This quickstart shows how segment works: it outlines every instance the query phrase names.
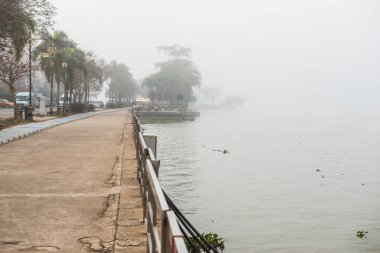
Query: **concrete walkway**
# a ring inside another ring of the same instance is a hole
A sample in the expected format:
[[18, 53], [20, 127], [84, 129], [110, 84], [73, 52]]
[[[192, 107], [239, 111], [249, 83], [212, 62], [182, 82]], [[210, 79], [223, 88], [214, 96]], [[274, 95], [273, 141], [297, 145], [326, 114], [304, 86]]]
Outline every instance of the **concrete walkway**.
[[135, 149], [130, 115], [125, 110], [99, 114], [89, 118], [62, 125], [19, 140], [0, 147], [0, 252], [146, 252], [146, 238], [145, 227], [142, 223], [142, 211], [136, 175]]
[[35, 123], [31, 123], [17, 126], [6, 129], [0, 131], [0, 145], [2, 145], [18, 139], [26, 137], [36, 133], [50, 128], [82, 119], [97, 115], [98, 114], [110, 112], [119, 110], [106, 110], [104, 111], [90, 112], [78, 114], [60, 118]]

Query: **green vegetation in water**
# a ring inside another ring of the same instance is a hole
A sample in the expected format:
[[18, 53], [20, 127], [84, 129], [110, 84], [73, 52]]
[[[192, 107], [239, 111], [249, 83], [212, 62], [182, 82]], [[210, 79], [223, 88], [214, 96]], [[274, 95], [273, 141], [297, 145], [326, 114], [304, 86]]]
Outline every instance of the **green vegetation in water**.
[[[202, 235], [203, 239], [207, 241], [211, 246], [220, 251], [223, 252], [224, 248], [225, 248], [224, 243], [224, 239], [218, 236], [218, 234], [209, 232], [211, 233], [202, 233]], [[197, 242], [194, 237], [189, 237], [189, 240], [185, 240], [186, 245], [189, 252], [199, 253], [203, 251], [200, 246]], [[192, 244], [193, 245], [197, 247], [197, 251], [192, 248]]]
[[361, 238], [365, 237], [363, 238], [366, 238], [366, 233], [367, 235], [368, 231], [363, 231], [359, 230], [358, 232], [357, 230], [357, 237]]
[[220, 152], [224, 154], [230, 153], [229, 152], [229, 151], [225, 149], [224, 150], [218, 149], [213, 149], [212, 151], [216, 152]]

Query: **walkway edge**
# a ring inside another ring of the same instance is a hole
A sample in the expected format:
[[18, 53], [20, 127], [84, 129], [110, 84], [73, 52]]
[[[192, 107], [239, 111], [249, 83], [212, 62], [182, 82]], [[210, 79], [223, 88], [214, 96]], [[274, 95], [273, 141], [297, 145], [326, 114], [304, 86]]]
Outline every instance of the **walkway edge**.
[[128, 110], [126, 109], [114, 109], [110, 110], [107, 110], [95, 112], [90, 112], [78, 114], [73, 115], [61, 118], [54, 119], [46, 121], [27, 124], [5, 129], [0, 131], [0, 146], [4, 145], [11, 142], [24, 138], [45, 130], [65, 124], [69, 123], [94, 116], [104, 113], [119, 111]]

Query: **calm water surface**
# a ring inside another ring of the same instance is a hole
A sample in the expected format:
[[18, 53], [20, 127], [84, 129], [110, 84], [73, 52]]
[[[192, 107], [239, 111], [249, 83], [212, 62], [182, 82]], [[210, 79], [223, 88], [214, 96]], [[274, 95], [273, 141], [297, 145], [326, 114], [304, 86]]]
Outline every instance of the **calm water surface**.
[[[144, 124], [145, 132], [159, 135], [158, 156], [161, 160], [160, 179], [163, 187], [189, 219], [203, 232], [214, 231], [226, 239], [226, 252], [356, 252], [380, 252], [380, 119], [372, 113], [355, 112], [349, 111], [317, 113], [291, 113], [286, 110], [270, 110], [263, 113], [262, 109], [252, 110], [243, 109], [232, 111], [201, 111], [201, 117], [193, 122], [188, 122], [165, 124]], [[367, 238], [357, 238], [355, 233], [359, 230], [368, 231]], [[215, 149], [228, 149], [228, 154], [212, 151]]]

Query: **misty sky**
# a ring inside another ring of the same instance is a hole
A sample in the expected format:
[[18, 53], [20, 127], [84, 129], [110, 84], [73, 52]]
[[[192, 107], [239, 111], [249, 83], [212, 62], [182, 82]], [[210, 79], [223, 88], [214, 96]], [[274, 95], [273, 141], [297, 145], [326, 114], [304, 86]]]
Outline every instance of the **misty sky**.
[[58, 9], [57, 23], [55, 27], [65, 31], [86, 50], [92, 50], [99, 56], [109, 61], [113, 59], [126, 64], [131, 70], [136, 79], [141, 79], [154, 72], [154, 63], [167, 58], [156, 50], [156, 46], [177, 44], [192, 48], [192, 59], [202, 74], [202, 86], [217, 87], [229, 94], [240, 94], [250, 99], [288, 100], [299, 99], [332, 102], [336, 100], [372, 103], [380, 98], [380, 48], [380, 2], [376, 1], [320, 0], [316, 1], [296, 0], [245, 0], [224, 1], [218, 0], [193, 0], [189, 1], [173, 0], [111, 0], [105, 1], [83, 0], [52, 0]]

